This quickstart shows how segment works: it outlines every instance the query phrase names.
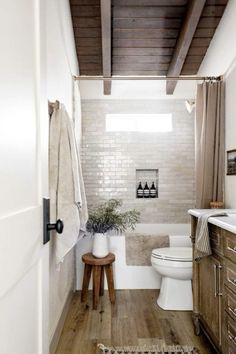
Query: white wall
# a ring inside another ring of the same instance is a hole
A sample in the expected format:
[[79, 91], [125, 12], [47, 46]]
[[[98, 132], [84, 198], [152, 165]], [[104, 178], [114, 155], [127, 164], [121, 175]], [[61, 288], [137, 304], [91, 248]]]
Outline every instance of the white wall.
[[[236, 11], [236, 0], [229, 0], [229, 1], [224, 14], [202, 64], [199, 71], [199, 75], [221, 75], [226, 73], [225, 77], [226, 91], [226, 151], [232, 149], [236, 149], [236, 108], [235, 104], [236, 92], [236, 47], [235, 43], [236, 25], [235, 17]], [[236, 208], [236, 176], [225, 176], [225, 204], [226, 208]]]
[[[47, 98], [52, 101], [58, 100], [64, 104], [70, 116], [72, 115], [73, 91], [73, 82], [72, 75], [78, 75], [78, 67], [74, 43], [73, 32], [70, 13], [69, 0], [52, 0], [47, 2]], [[50, 310], [50, 341], [53, 336], [67, 298], [70, 291], [74, 288], [75, 270], [75, 262], [74, 249], [67, 255], [60, 269], [56, 269], [53, 249], [53, 243], [51, 242], [50, 277], [50, 302], [49, 306]]]
[[112, 86], [111, 95], [103, 95], [103, 85], [102, 81], [98, 80], [96, 81], [80, 81], [80, 87], [81, 95], [82, 99], [142, 99], [146, 100], [149, 99], [186, 99], [195, 97], [196, 81], [180, 81], [177, 85], [173, 95], [166, 95], [166, 81], [145, 81], [147, 80], [139, 81], [113, 81]]
[[[236, 149], [236, 108], [235, 104], [236, 94], [236, 66], [226, 78], [226, 150]], [[225, 199], [227, 208], [236, 208], [236, 176], [229, 176], [225, 175]]]
[[47, 2], [47, 91], [48, 99], [52, 101], [58, 100], [65, 104], [67, 110], [70, 115], [72, 114], [73, 90], [73, 83], [72, 74], [77, 76], [79, 72], [77, 58], [74, 43], [74, 37], [69, 4], [69, 0], [51, 0]]

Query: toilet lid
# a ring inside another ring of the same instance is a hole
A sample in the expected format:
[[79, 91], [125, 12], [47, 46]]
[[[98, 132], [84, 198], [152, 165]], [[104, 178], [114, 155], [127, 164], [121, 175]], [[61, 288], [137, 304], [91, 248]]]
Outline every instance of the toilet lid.
[[192, 248], [190, 247], [170, 247], [168, 248], [158, 248], [153, 250], [152, 252], [152, 256], [155, 258], [163, 259], [173, 261], [177, 261], [188, 262], [192, 261]]

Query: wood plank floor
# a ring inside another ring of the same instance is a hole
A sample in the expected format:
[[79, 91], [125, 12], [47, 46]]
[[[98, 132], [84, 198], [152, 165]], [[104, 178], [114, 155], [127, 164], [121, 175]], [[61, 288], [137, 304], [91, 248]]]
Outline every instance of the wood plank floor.
[[81, 304], [80, 299], [80, 292], [76, 292], [73, 298], [59, 343], [56, 354], [97, 354], [97, 344], [102, 343], [106, 345], [141, 345], [145, 344], [149, 345], [166, 343], [168, 345], [176, 344], [185, 345], [192, 345], [198, 348], [201, 354], [207, 354], [214, 353], [210, 348], [208, 343], [204, 337], [194, 335], [190, 312], [168, 311], [161, 310], [156, 304], [158, 291], [154, 290], [118, 290], [116, 293], [116, 305], [110, 304], [107, 292], [100, 299], [100, 303], [97, 310], [92, 310], [92, 302], [91, 291], [89, 294], [87, 304]]

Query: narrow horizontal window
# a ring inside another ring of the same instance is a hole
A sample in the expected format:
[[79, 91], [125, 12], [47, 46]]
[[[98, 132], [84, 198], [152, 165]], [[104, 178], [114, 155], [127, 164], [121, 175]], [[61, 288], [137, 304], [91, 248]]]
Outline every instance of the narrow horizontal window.
[[106, 131], [109, 132], [167, 132], [172, 132], [172, 114], [106, 114]]

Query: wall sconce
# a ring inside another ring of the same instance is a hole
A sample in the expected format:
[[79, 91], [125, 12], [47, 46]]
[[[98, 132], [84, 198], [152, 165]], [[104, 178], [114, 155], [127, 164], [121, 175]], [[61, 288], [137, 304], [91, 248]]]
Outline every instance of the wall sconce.
[[195, 107], [195, 100], [193, 99], [189, 99], [185, 101], [185, 104], [186, 108], [189, 113], [190, 115]]

